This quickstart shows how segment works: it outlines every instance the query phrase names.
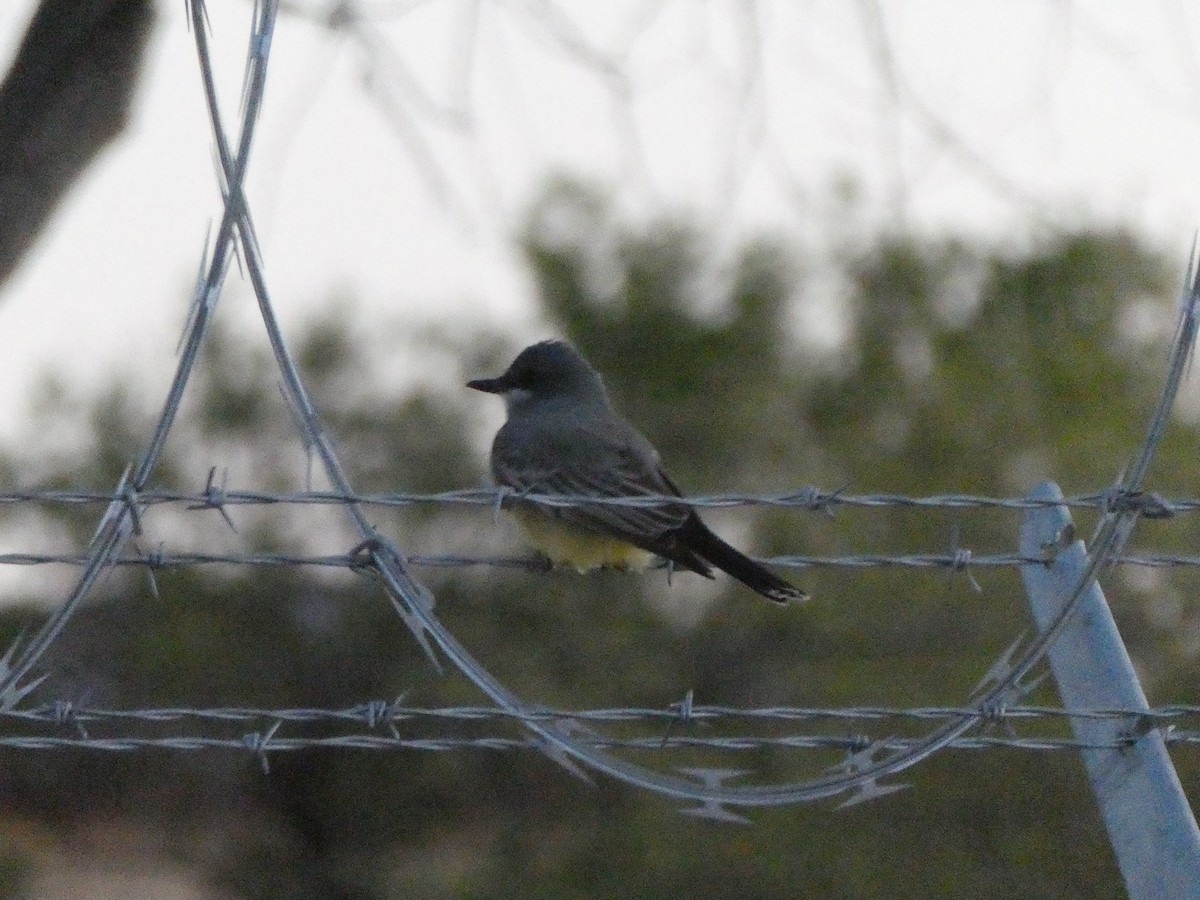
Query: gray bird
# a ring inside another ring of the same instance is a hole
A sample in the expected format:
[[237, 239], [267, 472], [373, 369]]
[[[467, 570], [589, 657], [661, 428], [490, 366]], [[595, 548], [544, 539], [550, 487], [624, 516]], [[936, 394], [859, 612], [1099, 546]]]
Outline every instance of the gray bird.
[[[500, 377], [468, 381], [471, 388], [503, 397], [508, 417], [494, 439], [490, 463], [496, 483], [521, 493], [605, 497], [649, 495], [682, 496], [662, 469], [659, 454], [644, 436], [613, 410], [599, 373], [567, 342], [552, 340], [527, 346]], [[644, 571], [656, 555], [709, 578], [715, 566], [760, 594], [777, 603], [807, 600], [808, 594], [780, 578], [718, 537], [685, 502], [646, 506], [584, 503], [563, 508], [515, 498], [505, 500], [505, 508], [512, 514], [533, 546], [556, 564], [568, 564], [582, 573], [602, 566]]]

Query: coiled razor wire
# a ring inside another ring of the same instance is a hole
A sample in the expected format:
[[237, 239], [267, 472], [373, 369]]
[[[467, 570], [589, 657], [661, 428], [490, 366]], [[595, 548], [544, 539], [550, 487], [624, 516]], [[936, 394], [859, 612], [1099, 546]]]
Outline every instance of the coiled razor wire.
[[[433, 594], [409, 572], [414, 561], [367, 522], [364, 506], [430, 502], [431, 495], [358, 495], [353, 491], [294, 364], [275, 317], [250, 210], [243, 189], [255, 126], [262, 104], [278, 1], [264, 0], [254, 8], [244, 80], [240, 134], [235, 152], [226, 134], [216, 97], [204, 0], [189, 0], [188, 7], [216, 152], [224, 210], [210, 250], [206, 246], [181, 345], [181, 357], [148, 448], [127, 469], [112, 493], [4, 494], [0, 502], [106, 503], [86, 556], [70, 562], [83, 567], [75, 586], [32, 639], [15, 642], [0, 659], [0, 708], [7, 717], [36, 717], [37, 710], [17, 710], [18, 704], [46, 678], [33, 671], [106, 568], [131, 562], [122, 552], [150, 505], [172, 501], [225, 511], [226, 505], [282, 502], [338, 504], [344, 508], [362, 543], [338, 563], [377, 570], [398, 615], [439, 673], [442, 657], [468, 678], [494, 703], [488, 714], [520, 724], [528, 737], [406, 738], [398, 733], [289, 738], [275, 733], [290, 716], [283, 711], [175, 711], [176, 717], [267, 722], [270, 727], [234, 738], [192, 737], [89, 737], [86, 723], [160, 714], [155, 711], [116, 713], [54, 706], [54, 721], [81, 729], [78, 737], [18, 736], [0, 739], [0, 746], [43, 748], [70, 746], [117, 750], [152, 746], [182, 749], [237, 748], [250, 750], [265, 763], [269, 752], [310, 747], [401, 747], [436, 750], [468, 747], [535, 748], [583, 778], [593, 771], [666, 796], [698, 804], [683, 811], [716, 819], [743, 820], [734, 808], [788, 805], [848, 794], [844, 805], [891, 793], [904, 785], [880, 783], [946, 747], [1027, 746], [1032, 749], [1079, 748], [1067, 739], [967, 736], [971, 729], [1011, 719], [1016, 702], [1032, 687], [1027, 679], [1099, 573], [1119, 558], [1137, 519], [1192, 511], [1197, 501], [1167, 501], [1140, 489], [1158, 445], [1195, 342], [1200, 285], [1193, 262], [1188, 272], [1163, 390], [1138, 455], [1112, 489], [1064, 502], [1099, 510], [1085, 572], [1052, 624], [1031, 640], [1018, 638], [982, 677], [968, 704], [927, 716], [940, 724], [923, 737], [878, 739], [803, 735], [764, 738], [663, 735], [657, 743], [735, 749], [792, 743], [849, 750], [842, 764], [814, 779], [773, 784], [732, 784], [746, 772], [704, 766], [669, 773], [635, 763], [611, 751], [648, 746], [648, 739], [604, 737], [594, 727], [607, 720], [583, 711], [549, 711], [512, 693], [461, 645], [435, 614]], [[333, 490], [288, 496], [218, 490], [211, 481], [203, 494], [172, 494], [148, 488], [213, 315], [233, 254], [240, 251], [282, 379], [282, 391], [306, 447], [322, 468]], [[773, 497], [730, 495], [693, 499], [700, 506], [758, 503], [829, 510], [835, 505], [1030, 508], [1039, 501], [947, 495], [930, 498], [872, 495], [858, 497], [805, 490]], [[393, 704], [369, 704], [362, 716], [395, 729], [397, 715], [421, 715]], [[437, 496], [437, 502], [497, 504], [502, 497], [495, 491], [467, 491]], [[689, 723], [709, 708], [693, 706], [690, 693], [672, 715]], [[949, 557], [957, 567], [980, 564], [958, 550]], [[1134, 715], [1120, 710], [1055, 713], [1059, 715]], [[604, 498], [611, 503], [655, 503], [657, 498]], [[581, 498], [531, 497], [547, 503], [570, 504]], [[136, 559], [154, 571], [154, 553]], [[1173, 739], [1193, 743], [1196, 732], [1183, 732]], [[899, 558], [876, 558], [875, 563], [900, 565]], [[28, 557], [25, 562], [67, 561]], [[819, 564], [797, 556], [795, 564]], [[250, 556], [221, 561], [253, 562]]]

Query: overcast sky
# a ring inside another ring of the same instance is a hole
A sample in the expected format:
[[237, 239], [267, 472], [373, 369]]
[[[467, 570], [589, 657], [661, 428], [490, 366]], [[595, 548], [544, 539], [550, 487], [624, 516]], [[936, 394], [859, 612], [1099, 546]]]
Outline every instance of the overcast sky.
[[[1127, 225], [1184, 258], [1198, 223], [1196, 157], [1200, 142], [1200, 81], [1196, 13], [1183, 2], [796, 2], [479, 2], [433, 1], [358, 3], [362, 27], [330, 29], [320, 22], [332, 4], [296, 3], [311, 15], [282, 14], [273, 44], [266, 104], [251, 165], [249, 191], [279, 312], [290, 327], [340, 294], [358, 298], [352, 313], [385, 330], [444, 316], [540, 336], [524, 271], [510, 244], [523, 210], [548, 173], [570, 173], [612, 188], [624, 210], [644, 214], [671, 208], [712, 226], [730, 241], [768, 225], [812, 249], [823, 241], [840, 182], [858, 184], [861, 239], [896, 226], [1020, 241], [1089, 221]], [[118, 366], [159, 398], [165, 390], [204, 238], [218, 210], [210, 140], [182, 2], [163, 2], [131, 128], [69, 196], [33, 254], [2, 290], [0, 376], [10, 391], [8, 428], [40, 371], [91, 379]], [[236, 115], [250, 4], [217, 0], [211, 18], [227, 116]], [[219, 315], [255, 328], [249, 294], [234, 272]], [[34, 3], [0, 5], [0, 36], [11, 53]]]

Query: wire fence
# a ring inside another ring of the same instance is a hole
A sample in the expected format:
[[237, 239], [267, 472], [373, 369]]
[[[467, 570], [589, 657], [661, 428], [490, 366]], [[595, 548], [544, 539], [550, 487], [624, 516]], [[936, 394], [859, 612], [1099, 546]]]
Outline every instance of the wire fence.
[[[251, 213], [243, 187], [266, 81], [277, 2], [258, 4], [249, 39], [239, 136], [232, 140], [218, 108], [203, 0], [190, 0], [189, 10], [213, 137], [225, 210], [202, 259], [174, 377], [149, 443], [112, 490], [29, 490], [0, 492], [0, 504], [49, 504], [104, 507], [93, 538], [84, 554], [12, 553], [0, 555], [0, 566], [62, 565], [80, 568], [75, 584], [37, 632], [12, 644], [0, 659], [0, 722], [28, 733], [0, 735], [0, 747], [38, 751], [69, 748], [113, 752], [147, 749], [248, 751], [266, 764], [272, 753], [319, 748], [425, 751], [537, 751], [581, 775], [596, 773], [694, 805], [685, 811], [717, 819], [740, 819], [735, 809], [787, 805], [840, 796], [847, 804], [884, 795], [902, 787], [887, 780], [944, 749], [1052, 751], [1126, 747], [1152, 729], [1174, 746], [1200, 743], [1200, 706], [1169, 705], [1151, 709], [1060, 709], [1019, 703], [1039, 681], [1033, 675], [1097, 576], [1109, 566], [1196, 567], [1200, 556], [1124, 551], [1139, 519], [1190, 514], [1200, 507], [1198, 499], [1161, 497], [1142, 488], [1192, 352], [1197, 328], [1200, 278], [1189, 272], [1163, 390], [1140, 449], [1116, 485], [1094, 493], [1058, 500], [949, 494], [921, 497], [805, 488], [771, 495], [723, 494], [688, 498], [697, 507], [767, 506], [832, 513], [839, 508], [1032, 510], [1063, 507], [1093, 511], [1098, 516], [1084, 571], [1058, 613], [1035, 636], [1017, 639], [984, 675], [967, 705], [950, 707], [730, 708], [694, 704], [691, 695], [669, 709], [548, 710], [523, 698], [495, 677], [456, 637], [435, 612], [433, 593], [413, 575], [413, 568], [483, 566], [544, 569], [542, 560], [464, 555], [409, 555], [367, 520], [367, 509], [426, 505], [499, 508], [512, 492], [480, 488], [436, 494], [355, 492], [311, 400], [276, 319]], [[45, 680], [39, 665], [105, 571], [120, 566], [158, 570], [204, 565], [333, 567], [378, 575], [396, 613], [436, 670], [455, 669], [491, 702], [487, 706], [422, 708], [395, 701], [372, 701], [347, 709], [100, 709], [64, 702], [22, 709], [22, 703]], [[153, 480], [235, 255], [251, 284], [298, 434], [332, 489], [284, 493], [229, 488], [211, 472], [204, 488], [191, 492], [155, 488]], [[231, 509], [279, 505], [336, 507], [346, 515], [358, 544], [346, 552], [328, 555], [140, 549], [135, 542], [147, 511], [166, 505], [219, 516], [236, 531]], [[665, 751], [694, 748], [730, 753], [768, 747], [838, 752], [841, 760], [814, 778], [773, 783], [733, 783], [734, 771], [703, 765], [682, 771], [655, 760]], [[940, 554], [777, 556], [770, 563], [800, 568], [930, 568], [970, 574], [974, 568], [1045, 566], [1060, 549], [1050, 545], [1043, 554], [974, 553], [957, 545]], [[775, 728], [801, 726], [931, 728], [925, 734], [876, 736], [826, 733], [702, 734], [697, 729], [720, 726], [746, 730], [764, 722]], [[1066, 736], [1065, 726], [1075, 719], [1112, 720], [1127, 726], [1117, 738], [1093, 743]], [[579, 504], [654, 505], [679, 498], [642, 497], [606, 498], [529, 495], [521, 498], [551, 506]], [[281, 727], [298, 725], [343, 730], [338, 733], [280, 734]], [[493, 729], [493, 734], [446, 734], [450, 724]], [[600, 733], [600, 726], [640, 726], [637, 735]], [[163, 728], [214, 729], [213, 734], [156, 733]], [[1033, 724], [1047, 731], [1023, 736], [1015, 729]]]
[[[981, 568], [1019, 569], [1023, 566], [1045, 564], [1046, 558], [1013, 553], [975, 554], [965, 548], [952, 553], [934, 554], [858, 554], [835, 556], [788, 555], [757, 558], [762, 562], [782, 568], [804, 569], [819, 568], [860, 570], [881, 568], [932, 569], [962, 574], [971, 579], [971, 569]], [[108, 566], [145, 569], [151, 577], [155, 571], [216, 565], [271, 568], [304, 566], [357, 571], [371, 568], [371, 562], [360, 553], [309, 555], [295, 553], [170, 551], [160, 548], [109, 560]], [[540, 572], [550, 571], [552, 567], [544, 557], [437, 554], [418, 554], [405, 556], [405, 563], [415, 567], [444, 568], [485, 567]], [[1200, 555], [1136, 553], [1116, 555], [1108, 564], [1164, 569], [1200, 567]], [[86, 566], [90, 557], [85, 554], [14, 552], [0, 554], [0, 566], [40, 566], [45, 565]]]
[[[879, 739], [855, 732], [711, 735], [686, 732], [727, 723], [739, 729], [755, 724], [830, 723], [846, 727], [882, 724], [892, 728], [914, 723], [946, 723], [979, 713], [972, 707], [741, 707], [677, 704], [669, 709], [627, 707], [572, 710], [532, 709], [516, 712], [481, 706], [427, 707], [405, 705], [402, 701], [379, 700], [342, 709], [184, 708], [113, 709], [91, 708], [67, 702], [0, 712], [0, 719], [12, 726], [52, 726], [57, 734], [0, 734], [0, 747], [15, 749], [80, 749], [112, 752], [154, 748], [187, 751], [210, 749], [251, 750], [265, 758], [268, 752], [331, 748], [446, 752], [464, 750], [506, 751], [539, 749], [537, 740], [498, 733], [471, 735], [445, 733], [448, 724], [496, 727], [537, 723], [634, 724], [655, 732], [624, 737], [593, 733], [589, 739], [601, 748], [654, 751], [702, 748], [727, 752], [765, 749], [863, 751], [872, 748], [912, 751], [922, 739], [897, 735]], [[1005, 733], [961, 736], [945, 745], [955, 750], [1012, 749], [1039, 751], [1130, 748], [1150, 729], [1159, 729], [1168, 745], [1200, 744], [1200, 705], [1179, 704], [1147, 709], [1072, 709], [1021, 705], [989, 710], [986, 724]], [[1116, 722], [1124, 727], [1123, 735], [1104, 742], [1045, 734], [1016, 734], [1017, 725], [1072, 722], [1078, 720]], [[131, 727], [196, 724], [237, 728], [237, 734], [130, 734]], [[320, 735], [278, 735], [284, 725], [325, 725], [362, 730]], [[119, 732], [101, 736], [99, 730]]]
[[[269, 770], [268, 753], [331, 749], [454, 752], [469, 750], [505, 752], [539, 750], [542, 745], [534, 738], [493, 736], [412, 738], [363, 734], [342, 734], [326, 737], [279, 737], [270, 732], [252, 732], [239, 738], [193, 736], [100, 738], [96, 737], [12, 736], [0, 737], [0, 747], [24, 750], [82, 750], [120, 752], [155, 749], [178, 751], [224, 750], [255, 753]], [[918, 748], [921, 739], [889, 738], [879, 739], [814, 735], [782, 735], [778, 736], [680, 737], [671, 742], [672, 748], [687, 747], [729, 752], [771, 749], [800, 750], [832, 750], [855, 754], [871, 749], [909, 753]], [[960, 750], [990, 750], [1003, 748], [1036, 752], [1126, 749], [1138, 741], [1138, 737], [1106, 742], [1081, 741], [1073, 738], [976, 736], [956, 738], [945, 746]], [[606, 750], [638, 750], [661, 753], [665, 746], [658, 737], [626, 738], [595, 736], [590, 738], [596, 747]], [[1200, 743], [1200, 731], [1168, 734], [1166, 742], [1175, 745]]]
[[[334, 491], [271, 492], [213, 487], [212, 475], [208, 485], [201, 493], [154, 488], [132, 493], [126, 486], [117, 492], [59, 489], [0, 491], [0, 504], [90, 505], [129, 502], [139, 510], [166, 504], [181, 504], [190, 510], [211, 509], [223, 511], [232, 506], [310, 505], [380, 507], [402, 507], [426, 505], [500, 508], [504, 501], [515, 497], [547, 506], [564, 508], [583, 504], [643, 508], [679, 503], [680, 497], [645, 494], [624, 497], [518, 493], [506, 488], [475, 488], [435, 493], [358, 493]], [[996, 497], [962, 494], [933, 495], [924, 497], [895, 494], [847, 494], [843, 490], [827, 491], [808, 485], [792, 493], [695, 495], [682, 498], [692, 507], [717, 509], [761, 506], [831, 512], [837, 507], [938, 509], [953, 510], [978, 509], [1023, 510], [1045, 508], [1091, 509], [1103, 512], [1134, 509], [1147, 518], [1168, 518], [1200, 509], [1200, 498], [1164, 498], [1152, 492], [1125, 491], [1116, 486], [1097, 493], [1064, 498], [1060, 503], [1025, 497]]]
[[[679, 703], [665, 709], [640, 707], [596, 708], [583, 710], [531, 709], [518, 712], [483, 706], [422, 707], [405, 705], [401, 702], [380, 700], [343, 709], [177, 708], [122, 710], [81, 707], [65, 701], [38, 707], [0, 712], [0, 720], [82, 726], [88, 723], [202, 721], [242, 723], [266, 720], [285, 722], [350, 722], [374, 729], [382, 723], [423, 720], [500, 723], [507, 722], [552, 721], [565, 718], [595, 722], [638, 722], [661, 725], [677, 722], [687, 724], [764, 720], [776, 722], [831, 720], [847, 722], [868, 721], [940, 721], [975, 713], [974, 708], [938, 706], [905, 708], [878, 706], [846, 707], [737, 707], [718, 705], [690, 705], [683, 715]], [[1178, 704], [1142, 710], [1114, 709], [1067, 710], [1059, 707], [1020, 705], [993, 710], [989, 717], [995, 722], [1015, 723], [1042, 720], [1146, 720], [1174, 726], [1200, 716], [1200, 705]]]

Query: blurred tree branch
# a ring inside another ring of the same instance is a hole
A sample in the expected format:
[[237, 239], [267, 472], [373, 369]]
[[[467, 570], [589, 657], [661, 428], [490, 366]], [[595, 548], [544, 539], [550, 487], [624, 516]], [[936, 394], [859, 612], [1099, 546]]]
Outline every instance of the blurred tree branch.
[[33, 243], [64, 194], [97, 155], [126, 126], [134, 87], [154, 17], [152, 0], [43, 0], [36, 10], [8, 74], [0, 88], [0, 283], [6, 280]]

